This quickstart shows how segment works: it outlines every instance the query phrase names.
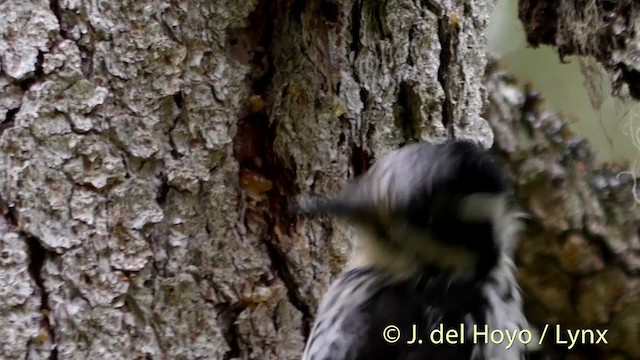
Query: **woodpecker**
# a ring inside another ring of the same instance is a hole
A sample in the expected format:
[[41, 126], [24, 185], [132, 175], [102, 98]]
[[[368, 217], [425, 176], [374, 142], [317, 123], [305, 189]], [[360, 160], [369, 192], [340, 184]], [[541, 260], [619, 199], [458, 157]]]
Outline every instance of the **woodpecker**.
[[491, 336], [491, 331], [498, 330], [505, 334], [519, 334], [528, 326], [523, 314], [520, 291], [515, 278], [512, 257], [518, 223], [507, 202], [507, 185], [498, 164], [481, 146], [469, 141], [455, 140], [439, 144], [415, 143], [391, 152], [377, 161], [367, 172], [350, 183], [337, 195], [326, 197], [300, 197], [297, 202], [297, 213], [308, 216], [332, 215], [353, 225], [356, 230], [353, 255], [345, 272], [330, 285], [319, 306], [302, 358], [306, 360], [512, 360], [525, 358], [527, 335], [512, 342]]

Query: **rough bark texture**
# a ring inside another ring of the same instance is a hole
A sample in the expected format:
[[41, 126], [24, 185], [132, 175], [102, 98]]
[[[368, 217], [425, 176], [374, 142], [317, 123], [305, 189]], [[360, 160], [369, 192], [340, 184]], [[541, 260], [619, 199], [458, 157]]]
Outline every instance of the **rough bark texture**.
[[485, 115], [495, 131], [495, 148], [504, 159], [514, 186], [517, 202], [530, 217], [522, 234], [516, 260], [519, 270], [519, 280], [524, 292], [527, 316], [542, 331], [544, 324], [561, 324], [564, 329], [608, 329], [607, 344], [601, 343], [596, 346], [578, 346], [567, 355], [567, 345], [554, 346], [556, 335], [555, 328], [550, 329], [544, 344], [548, 352], [570, 359], [640, 359], [640, 215], [640, 206], [636, 198], [635, 175], [628, 173], [629, 164], [608, 164], [596, 167], [593, 153], [586, 141], [579, 138], [568, 128], [571, 120], [541, 109], [541, 97], [529, 86], [519, 86], [494, 65], [487, 73], [487, 86], [489, 101]]
[[640, 100], [640, 2], [633, 0], [519, 0], [519, 16], [523, 24], [529, 44], [536, 46], [543, 44], [555, 46], [561, 58], [570, 55], [590, 56], [597, 60], [611, 75], [614, 89], [617, 93], [625, 84], [633, 98]]
[[456, 136], [476, 138], [489, 145], [493, 138], [487, 122], [479, 117], [485, 97], [481, 79], [486, 64], [483, 31], [494, 2], [487, 0], [366, 1], [362, 0], [152, 1], [0, 0], [0, 193], [3, 216], [0, 220], [0, 329], [0, 357], [8, 359], [298, 359], [319, 298], [349, 254], [348, 232], [327, 222], [297, 222], [286, 214], [287, 199], [301, 191], [331, 192], [346, 179], [363, 171], [374, 157], [407, 142]]
[[[516, 191], [523, 207], [534, 215], [520, 249], [521, 283], [528, 297], [529, 317], [539, 324], [557, 322], [575, 328], [609, 328], [609, 345], [599, 345], [597, 353], [586, 347], [581, 358], [605, 357], [640, 359], [640, 239], [638, 233], [640, 221], [635, 175], [628, 173], [629, 164], [608, 165], [596, 169], [590, 150], [567, 129], [569, 121], [557, 115], [540, 111], [537, 96], [531, 89], [520, 91], [503, 81], [494, 84], [489, 118], [496, 132], [497, 143], [510, 164], [517, 187]], [[640, 3], [636, 1], [581, 0], [541, 1], [519, 0], [519, 14], [530, 45], [555, 45], [561, 58], [571, 54], [597, 60], [611, 74], [615, 93], [626, 85], [631, 96], [640, 100]], [[523, 154], [528, 151], [538, 154], [525, 160]]]

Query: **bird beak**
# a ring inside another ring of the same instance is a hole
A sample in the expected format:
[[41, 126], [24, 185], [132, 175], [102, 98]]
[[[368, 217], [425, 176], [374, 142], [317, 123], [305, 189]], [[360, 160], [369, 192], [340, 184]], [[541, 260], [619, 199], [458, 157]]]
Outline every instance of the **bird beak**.
[[362, 206], [334, 197], [312, 196], [302, 195], [297, 197], [295, 202], [289, 205], [289, 210], [291, 214], [306, 216], [316, 216], [329, 215], [341, 218], [345, 218], [354, 220], [366, 217], [372, 215], [366, 210], [370, 207]]

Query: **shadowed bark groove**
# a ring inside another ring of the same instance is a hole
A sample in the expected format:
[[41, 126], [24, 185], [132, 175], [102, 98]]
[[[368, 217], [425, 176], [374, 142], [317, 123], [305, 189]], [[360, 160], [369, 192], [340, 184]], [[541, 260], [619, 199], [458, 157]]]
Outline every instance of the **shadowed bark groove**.
[[49, 0], [49, 7], [59, 23], [59, 34], [62, 39], [73, 41], [75, 42], [81, 52], [81, 68], [85, 78], [90, 78], [93, 72], [93, 63], [94, 49], [92, 48], [92, 44], [90, 40], [78, 41], [70, 31], [74, 29], [74, 24], [67, 23], [68, 18], [73, 19], [72, 16], [67, 17], [65, 12], [60, 5], [60, 0]]
[[48, 303], [48, 292], [44, 285], [42, 275], [42, 269], [48, 252], [42, 245], [38, 239], [18, 230], [18, 218], [14, 208], [8, 208], [0, 196], [0, 211], [4, 212], [4, 217], [12, 229], [24, 239], [29, 258], [27, 267], [29, 275], [37, 289], [39, 297], [39, 324], [40, 330], [38, 334], [37, 342], [51, 344], [48, 360], [58, 360], [56, 345], [54, 329], [50, 317], [50, 309]]
[[419, 98], [413, 93], [413, 88], [408, 84], [404, 82], [400, 84], [396, 106], [396, 121], [403, 132], [403, 136], [407, 144], [419, 141], [419, 125], [423, 122], [420, 116], [419, 104], [420, 102]]
[[35, 237], [26, 236], [30, 258], [29, 263], [29, 271], [40, 293], [40, 311], [42, 315], [41, 323], [50, 338], [50, 342], [54, 345], [49, 357], [50, 360], [57, 360], [58, 358], [55, 346], [56, 341], [55, 334], [50, 318], [49, 319], [50, 309], [48, 303], [48, 294], [43, 282], [42, 275], [42, 270], [47, 254], [46, 250]]
[[451, 86], [448, 74], [452, 70], [451, 65], [455, 43], [452, 42], [454, 38], [451, 33], [455, 29], [450, 25], [448, 16], [442, 16], [438, 21], [438, 36], [441, 48], [440, 57], [440, 63], [438, 71], [438, 80], [442, 86], [445, 95], [442, 106], [442, 125], [449, 130], [451, 137], [455, 136], [453, 126], [453, 109], [454, 105], [451, 98], [450, 89]]
[[[272, 104], [264, 103], [272, 98], [273, 81], [276, 70], [272, 53], [276, 51], [273, 44], [281, 41], [277, 34], [283, 29], [275, 27], [284, 25], [288, 20], [296, 23], [300, 22], [305, 10], [305, 1], [299, 1], [290, 10], [280, 4], [272, 4], [265, 1], [257, 5], [256, 11], [249, 17], [258, 20], [252, 22], [256, 34], [262, 34], [255, 47], [265, 50], [256, 52], [257, 57], [252, 62], [257, 65], [252, 90], [249, 107], [250, 114], [238, 123], [239, 130], [234, 142], [236, 160], [240, 164], [239, 181], [244, 190], [255, 199], [248, 204], [249, 215], [264, 219], [265, 225], [259, 236], [269, 258], [273, 273], [284, 283], [289, 301], [302, 315], [301, 331], [305, 338], [308, 334], [312, 317], [309, 307], [301, 297], [299, 287], [289, 268], [289, 261], [280, 241], [283, 235], [289, 236], [295, 221], [288, 212], [288, 199], [298, 192], [295, 180], [295, 163], [291, 159], [285, 161], [274, 151], [274, 143], [279, 120], [269, 116], [268, 107]], [[324, 16], [336, 20], [337, 5], [323, 2], [320, 9]]]
[[18, 106], [17, 108], [11, 109], [6, 112], [5, 118], [0, 124], [0, 135], [8, 128], [12, 127], [14, 123], [15, 119], [15, 115], [19, 112], [20, 108]]

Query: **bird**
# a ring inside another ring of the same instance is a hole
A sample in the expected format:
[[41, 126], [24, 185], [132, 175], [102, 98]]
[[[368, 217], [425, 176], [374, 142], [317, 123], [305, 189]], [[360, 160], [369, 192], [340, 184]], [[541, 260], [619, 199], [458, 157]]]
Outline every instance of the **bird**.
[[513, 253], [517, 243], [518, 221], [508, 201], [509, 187], [500, 166], [492, 155], [480, 145], [470, 140], [449, 140], [441, 143], [427, 142], [414, 143], [392, 151], [379, 159], [363, 174], [347, 184], [335, 195], [298, 196], [295, 206], [296, 215], [311, 217], [332, 216], [347, 223], [355, 229], [353, 253], [344, 272], [332, 282], [321, 300], [302, 355], [302, 360], [517, 360], [527, 358], [526, 336], [511, 342], [489, 334], [495, 330], [508, 334], [527, 335], [527, 321], [523, 313], [521, 292], [516, 280]]

